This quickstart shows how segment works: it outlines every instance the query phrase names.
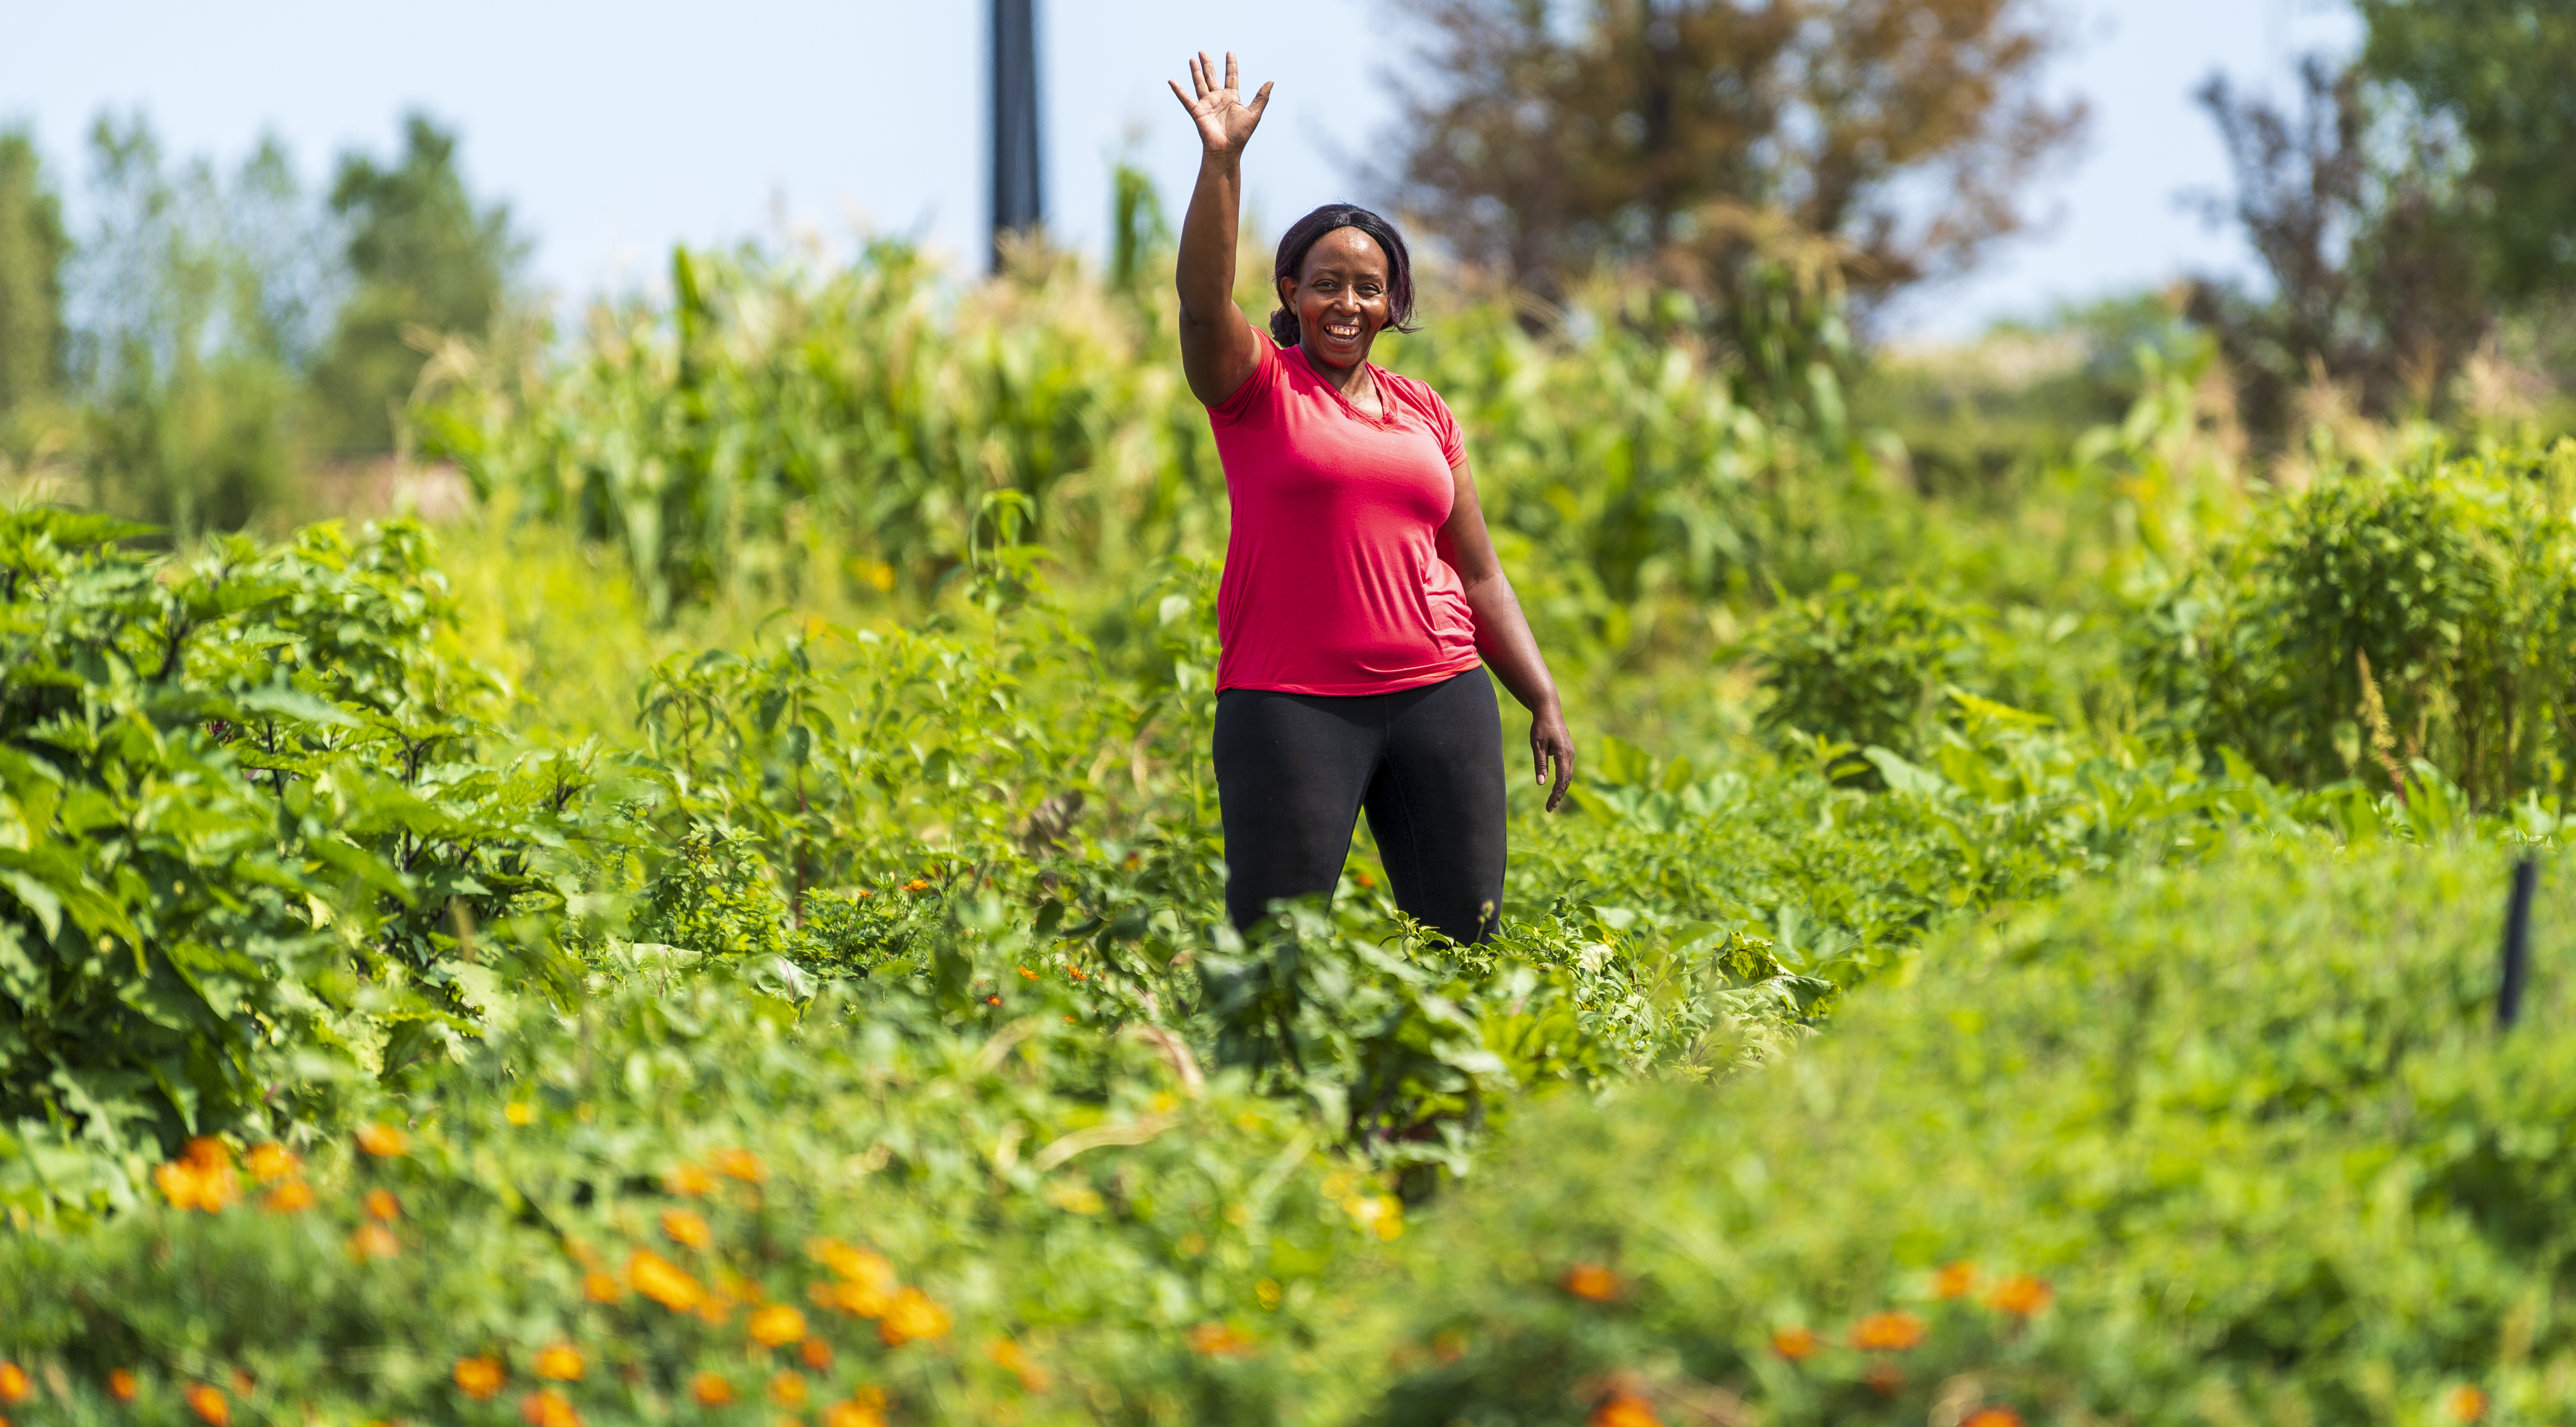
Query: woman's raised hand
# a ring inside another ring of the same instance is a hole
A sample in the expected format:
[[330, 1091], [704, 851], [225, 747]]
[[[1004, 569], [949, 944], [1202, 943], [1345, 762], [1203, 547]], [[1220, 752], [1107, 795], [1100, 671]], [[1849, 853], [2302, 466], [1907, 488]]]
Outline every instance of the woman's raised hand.
[[1248, 104], [1241, 95], [1236, 59], [1232, 52], [1226, 54], [1223, 83], [1216, 82], [1214, 64], [1202, 51], [1189, 64], [1196, 98], [1184, 93], [1175, 81], [1170, 86], [1195, 122], [1205, 150], [1212, 155], [1238, 156], [1257, 127], [1273, 86], [1266, 82]]

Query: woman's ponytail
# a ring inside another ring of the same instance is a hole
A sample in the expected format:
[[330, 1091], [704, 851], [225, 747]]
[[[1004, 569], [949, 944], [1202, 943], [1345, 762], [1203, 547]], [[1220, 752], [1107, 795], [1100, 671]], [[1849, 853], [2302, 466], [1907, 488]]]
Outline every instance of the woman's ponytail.
[[1274, 310], [1269, 316], [1269, 330], [1278, 344], [1283, 347], [1295, 347], [1302, 341], [1301, 325], [1295, 313], [1284, 307]]

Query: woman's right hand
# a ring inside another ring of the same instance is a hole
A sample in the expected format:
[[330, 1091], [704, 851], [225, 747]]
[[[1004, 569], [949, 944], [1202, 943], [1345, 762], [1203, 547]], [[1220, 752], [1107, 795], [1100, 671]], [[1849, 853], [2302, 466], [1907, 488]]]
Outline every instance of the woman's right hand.
[[1176, 82], [1170, 83], [1173, 92], [1194, 119], [1207, 155], [1238, 158], [1258, 124], [1273, 86], [1266, 82], [1248, 104], [1241, 96], [1236, 59], [1232, 52], [1226, 54], [1223, 83], [1216, 83], [1214, 65], [1203, 51], [1189, 63], [1196, 97], [1183, 93]]

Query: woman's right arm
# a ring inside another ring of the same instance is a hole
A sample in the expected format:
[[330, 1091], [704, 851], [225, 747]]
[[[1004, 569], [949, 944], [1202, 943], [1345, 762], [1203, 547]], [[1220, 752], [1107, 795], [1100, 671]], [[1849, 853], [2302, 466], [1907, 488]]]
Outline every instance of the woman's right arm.
[[1176, 275], [1179, 303], [1179, 333], [1185, 376], [1193, 393], [1203, 405], [1217, 406], [1233, 395], [1257, 369], [1262, 338], [1233, 300], [1242, 154], [1266, 106], [1272, 86], [1266, 83], [1247, 105], [1240, 93], [1235, 56], [1227, 54], [1222, 85], [1216, 82], [1212, 63], [1203, 51], [1189, 64], [1196, 98], [1171, 86], [1194, 120], [1203, 143], [1202, 162], [1181, 232]]

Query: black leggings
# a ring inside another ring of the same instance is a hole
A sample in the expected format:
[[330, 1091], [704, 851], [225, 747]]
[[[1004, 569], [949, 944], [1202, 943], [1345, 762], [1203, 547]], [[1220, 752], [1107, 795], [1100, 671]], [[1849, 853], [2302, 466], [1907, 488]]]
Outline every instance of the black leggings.
[[1499, 709], [1487, 674], [1479, 667], [1434, 685], [1383, 695], [1325, 696], [1236, 688], [1218, 695], [1213, 746], [1228, 870], [1227, 909], [1236, 927], [1247, 930], [1267, 915], [1272, 899], [1332, 892], [1343, 869], [1357, 813], [1365, 808], [1399, 909], [1463, 945], [1479, 941], [1498, 925], [1507, 854]]

